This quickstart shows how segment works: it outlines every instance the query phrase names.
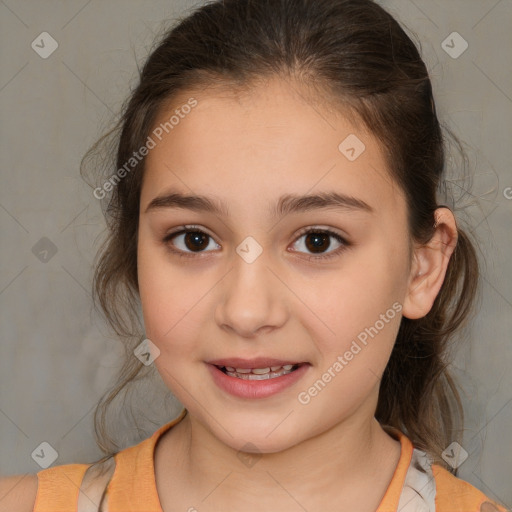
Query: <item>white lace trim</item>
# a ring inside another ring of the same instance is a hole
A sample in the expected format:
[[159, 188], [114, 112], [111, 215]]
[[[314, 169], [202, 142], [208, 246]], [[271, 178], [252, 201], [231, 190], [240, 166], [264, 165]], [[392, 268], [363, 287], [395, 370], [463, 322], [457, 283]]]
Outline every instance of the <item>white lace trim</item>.
[[436, 483], [431, 468], [432, 462], [426, 453], [414, 447], [411, 461], [405, 479], [397, 510], [397, 512], [435, 512]]
[[108, 512], [107, 495], [102, 503], [101, 501], [103, 494], [115, 471], [116, 463], [114, 457], [111, 457], [105, 461], [93, 464], [86, 470], [79, 491], [79, 495], [77, 505], [77, 512]]

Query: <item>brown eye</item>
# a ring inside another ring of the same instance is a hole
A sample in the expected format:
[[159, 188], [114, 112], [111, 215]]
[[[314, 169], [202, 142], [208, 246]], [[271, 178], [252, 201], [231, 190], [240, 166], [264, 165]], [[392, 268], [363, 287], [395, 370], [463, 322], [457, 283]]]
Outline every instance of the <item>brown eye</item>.
[[305, 244], [308, 250], [315, 252], [321, 252], [328, 249], [331, 244], [330, 241], [330, 236], [324, 233], [317, 233], [313, 232], [307, 234], [305, 240]]
[[[313, 261], [337, 256], [350, 245], [345, 239], [335, 232], [327, 229], [309, 228], [302, 232], [301, 236], [297, 240], [296, 244], [302, 247], [306, 252], [306, 257]], [[331, 239], [334, 239], [338, 245], [333, 251], [325, 252], [332, 247]], [[294, 249], [294, 252], [304, 252], [301, 250]], [[310, 252], [313, 256], [308, 257], [307, 252]], [[304, 239], [304, 243], [299, 243], [300, 239]], [[318, 256], [313, 255], [318, 254]]]
[[[181, 256], [191, 256], [195, 253], [199, 254], [205, 252], [211, 252], [206, 250], [209, 246], [211, 241], [213, 241], [212, 237], [203, 231], [196, 229], [182, 229], [182, 230], [166, 235], [163, 241], [173, 253], [176, 253]], [[214, 243], [214, 249], [217, 244]]]
[[193, 251], [196, 250], [201, 250], [205, 249], [208, 245], [208, 240], [209, 236], [204, 233], [200, 232], [186, 232], [184, 240], [184, 243], [187, 248]]
[[[303, 232], [297, 240], [304, 240], [303, 244], [306, 258], [313, 261], [335, 257], [351, 245], [345, 239], [335, 232], [327, 229], [309, 228]], [[213, 242], [213, 248], [220, 248], [220, 246], [214, 242], [213, 238], [202, 230], [189, 226], [188, 229], [183, 229], [166, 235], [163, 241], [168, 248], [170, 252], [179, 256], [190, 257], [198, 256], [212, 251], [207, 250], [211, 242]], [[332, 238], [339, 246], [328, 252], [332, 245]], [[303, 250], [294, 249], [294, 252], [302, 253]], [[301, 245], [296, 240], [295, 244]], [[187, 228], [187, 226], [182, 226], [182, 228]]]

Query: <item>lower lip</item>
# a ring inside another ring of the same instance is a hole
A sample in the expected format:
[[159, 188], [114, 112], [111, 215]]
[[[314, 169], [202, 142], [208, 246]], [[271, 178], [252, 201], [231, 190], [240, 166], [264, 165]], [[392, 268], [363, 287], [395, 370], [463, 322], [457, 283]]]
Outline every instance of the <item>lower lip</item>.
[[206, 363], [217, 386], [230, 394], [238, 397], [255, 399], [260, 398], [265, 398], [276, 394], [291, 386], [303, 377], [308, 370], [310, 364], [304, 364], [292, 372], [279, 377], [263, 380], [247, 380], [229, 376], [224, 373], [214, 365]]

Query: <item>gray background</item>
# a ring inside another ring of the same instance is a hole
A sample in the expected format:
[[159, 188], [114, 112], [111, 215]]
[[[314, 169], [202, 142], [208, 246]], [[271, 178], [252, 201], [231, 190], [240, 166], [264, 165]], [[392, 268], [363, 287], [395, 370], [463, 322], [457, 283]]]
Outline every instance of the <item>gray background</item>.
[[[54, 465], [92, 461], [102, 455], [93, 440], [93, 408], [120, 364], [119, 343], [91, 307], [92, 263], [105, 229], [100, 205], [79, 175], [79, 162], [86, 150], [107, 129], [137, 77], [137, 65], [142, 63], [160, 30], [198, 2], [167, 0], [138, 1], [118, 0], [98, 1], [0, 0], [1, 67], [0, 90], [2, 151], [0, 155], [3, 180], [0, 199], [1, 248], [0, 305], [2, 316], [0, 359], [0, 474], [35, 473], [41, 469], [30, 455], [45, 440], [59, 453]], [[451, 185], [459, 200], [454, 208], [459, 219], [469, 225], [479, 241], [484, 272], [478, 313], [456, 350], [454, 372], [461, 386], [466, 415], [466, 432], [463, 446], [470, 456], [461, 466], [459, 475], [492, 497], [512, 506], [512, 384], [510, 335], [512, 291], [510, 270], [512, 195], [511, 149], [512, 67], [510, 62], [512, 11], [511, 0], [384, 0], [379, 3], [392, 12], [421, 43], [424, 58], [431, 72], [439, 116], [467, 145], [472, 179], [468, 180], [453, 172]], [[180, 406], [171, 400], [157, 373], [151, 382], [133, 397], [136, 412], [149, 416], [138, 430], [126, 419], [122, 441], [126, 447], [146, 437], [176, 414]], [[58, 42], [58, 49], [46, 59], [41, 58], [30, 45], [45, 30]], [[468, 49], [455, 59], [442, 50], [442, 42], [455, 30], [468, 42]], [[37, 244], [45, 236], [58, 251], [45, 262], [37, 258]]]

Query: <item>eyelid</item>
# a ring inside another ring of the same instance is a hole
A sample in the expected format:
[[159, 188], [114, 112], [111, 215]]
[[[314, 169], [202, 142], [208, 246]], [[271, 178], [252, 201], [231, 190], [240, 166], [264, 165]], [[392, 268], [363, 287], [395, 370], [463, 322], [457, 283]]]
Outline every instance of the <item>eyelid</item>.
[[344, 240], [344, 242], [348, 244], [347, 236], [338, 231], [333, 228], [327, 226], [319, 225], [314, 225], [303, 228], [297, 233], [296, 237], [299, 237], [305, 234], [312, 232], [323, 232], [331, 234], [332, 236], [336, 236]]
[[176, 235], [181, 234], [184, 232], [194, 232], [196, 231], [201, 232], [207, 235], [211, 238], [217, 243], [214, 236], [209, 233], [205, 228], [199, 225], [193, 225], [187, 224], [189, 225], [182, 225], [177, 227], [173, 230], [168, 232], [164, 235], [163, 241], [167, 241]]

